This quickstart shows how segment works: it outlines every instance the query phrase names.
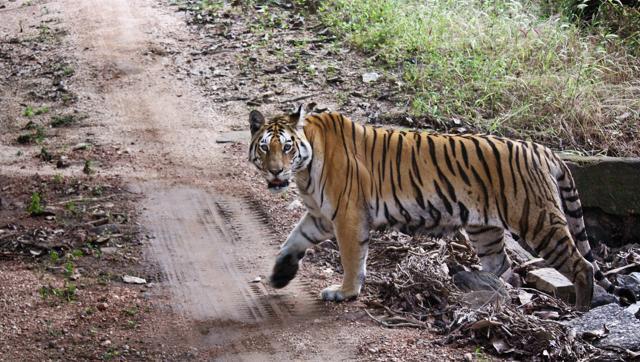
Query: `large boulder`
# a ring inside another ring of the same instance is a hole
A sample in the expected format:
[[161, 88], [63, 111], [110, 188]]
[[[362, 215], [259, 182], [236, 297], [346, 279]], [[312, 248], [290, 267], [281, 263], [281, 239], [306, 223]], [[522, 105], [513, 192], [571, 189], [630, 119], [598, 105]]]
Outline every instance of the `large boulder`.
[[[590, 311], [579, 317], [568, 322], [568, 325], [574, 329], [579, 336], [587, 337], [602, 336], [594, 341], [595, 345], [601, 347], [636, 351], [640, 350], [640, 321], [634, 315], [615, 303], [611, 303], [603, 306], [591, 309]], [[606, 332], [603, 326], [606, 326]]]
[[584, 211], [585, 224], [591, 241], [601, 241], [610, 246], [615, 247], [634, 242], [640, 241], [640, 159], [634, 158], [589, 157], [560, 154], [561, 158], [566, 162], [571, 170], [577, 186]]

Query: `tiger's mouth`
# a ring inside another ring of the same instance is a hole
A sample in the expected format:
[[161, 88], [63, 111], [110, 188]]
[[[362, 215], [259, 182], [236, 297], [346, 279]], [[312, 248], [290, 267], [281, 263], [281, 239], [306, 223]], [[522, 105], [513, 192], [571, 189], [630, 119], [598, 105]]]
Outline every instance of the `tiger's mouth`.
[[279, 192], [284, 190], [289, 186], [290, 182], [289, 180], [285, 180], [273, 179], [275, 180], [268, 181], [268, 189], [273, 192]]

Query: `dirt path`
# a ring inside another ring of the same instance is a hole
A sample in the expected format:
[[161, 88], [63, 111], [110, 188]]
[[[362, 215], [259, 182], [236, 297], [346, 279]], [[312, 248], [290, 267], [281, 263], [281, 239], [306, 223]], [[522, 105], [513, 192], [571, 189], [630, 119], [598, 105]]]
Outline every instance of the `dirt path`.
[[98, 112], [100, 120], [92, 131], [100, 141], [121, 144], [135, 156], [135, 162], [116, 164], [109, 172], [128, 176], [132, 188], [145, 194], [143, 224], [153, 237], [150, 247], [151, 259], [159, 262], [166, 285], [171, 292], [171, 303], [192, 333], [187, 337], [195, 348], [207, 350], [215, 358], [234, 360], [271, 360], [276, 359], [339, 360], [354, 357], [354, 351], [342, 342], [350, 334], [337, 325], [300, 280], [281, 293], [275, 293], [260, 282], [251, 283], [257, 277], [265, 278], [269, 271], [278, 243], [269, 236], [270, 232], [241, 193], [225, 186], [231, 182], [222, 171], [228, 163], [215, 139], [230, 126], [243, 124], [246, 111], [241, 105], [217, 109], [187, 80], [174, 76], [166, 49], [180, 51], [184, 42], [189, 42], [191, 35], [184, 30], [184, 23], [176, 14], [149, 1], [95, 0], [80, 2], [69, 1], [59, 4], [77, 47], [79, 90], [81, 98], [88, 99], [87, 106]]

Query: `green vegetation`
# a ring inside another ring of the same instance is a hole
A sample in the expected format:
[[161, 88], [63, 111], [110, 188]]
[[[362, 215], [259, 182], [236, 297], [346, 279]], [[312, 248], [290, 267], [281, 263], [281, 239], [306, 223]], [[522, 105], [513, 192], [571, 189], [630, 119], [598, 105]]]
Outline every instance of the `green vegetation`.
[[94, 171], [92, 167], [92, 163], [91, 160], [86, 159], [84, 163], [83, 171], [86, 175], [90, 175], [94, 173]]
[[75, 284], [69, 283], [65, 283], [64, 287], [60, 288], [49, 286], [43, 286], [38, 290], [41, 297], [45, 300], [49, 299], [51, 297], [56, 297], [63, 301], [70, 302], [76, 299], [76, 294], [77, 290]]
[[44, 114], [49, 112], [49, 108], [46, 106], [41, 107], [37, 108], [34, 109], [34, 108], [30, 106], [26, 106], [23, 112], [23, 116], [30, 118], [36, 115], [39, 115]]
[[43, 142], [45, 137], [46, 137], [46, 133], [44, 127], [40, 125], [36, 124], [30, 121], [24, 129], [32, 130], [32, 132], [19, 135], [16, 140], [20, 144], [29, 144], [34, 142], [39, 144]]
[[[407, 93], [411, 96], [410, 111], [414, 116], [426, 118], [445, 129], [453, 118], [464, 120], [469, 127], [480, 131], [532, 139], [561, 148], [574, 148], [614, 155], [639, 155], [640, 147], [636, 140], [640, 135], [640, 61], [638, 43], [640, 21], [627, 27], [618, 11], [617, 23], [603, 19], [605, 12], [597, 10], [588, 24], [569, 15], [572, 11], [580, 11], [581, 1], [569, 0], [560, 2], [499, 0], [488, 1], [470, 0], [436, 0], [427, 2], [414, 0], [333, 0], [326, 3], [322, 12], [324, 21], [339, 35], [383, 65], [401, 71]], [[624, 18], [631, 25], [637, 18], [637, 12]]]
[[55, 128], [67, 126], [72, 124], [76, 122], [77, 120], [75, 116], [73, 115], [56, 115], [52, 117], [51, 126]]
[[33, 192], [31, 198], [29, 206], [28, 206], [27, 210], [31, 216], [36, 216], [40, 215], [44, 213], [44, 207], [42, 204], [42, 200], [41, 195], [37, 192]]

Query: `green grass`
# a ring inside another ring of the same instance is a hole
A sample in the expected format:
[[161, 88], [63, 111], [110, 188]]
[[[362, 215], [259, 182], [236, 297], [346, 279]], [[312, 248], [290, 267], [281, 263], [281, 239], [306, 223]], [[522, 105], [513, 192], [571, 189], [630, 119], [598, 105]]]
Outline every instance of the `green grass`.
[[324, 3], [323, 20], [350, 44], [388, 68], [399, 71], [410, 99], [410, 113], [417, 117], [423, 117], [444, 128], [455, 118], [464, 120], [466, 126], [481, 131], [540, 141], [558, 149], [571, 148], [613, 155], [639, 155], [640, 83], [640, 61], [634, 55], [633, 41], [624, 40], [604, 27], [597, 26], [583, 27], [559, 15], [550, 14], [532, 1], [433, 0], [428, 2], [413, 0], [334, 0]]

